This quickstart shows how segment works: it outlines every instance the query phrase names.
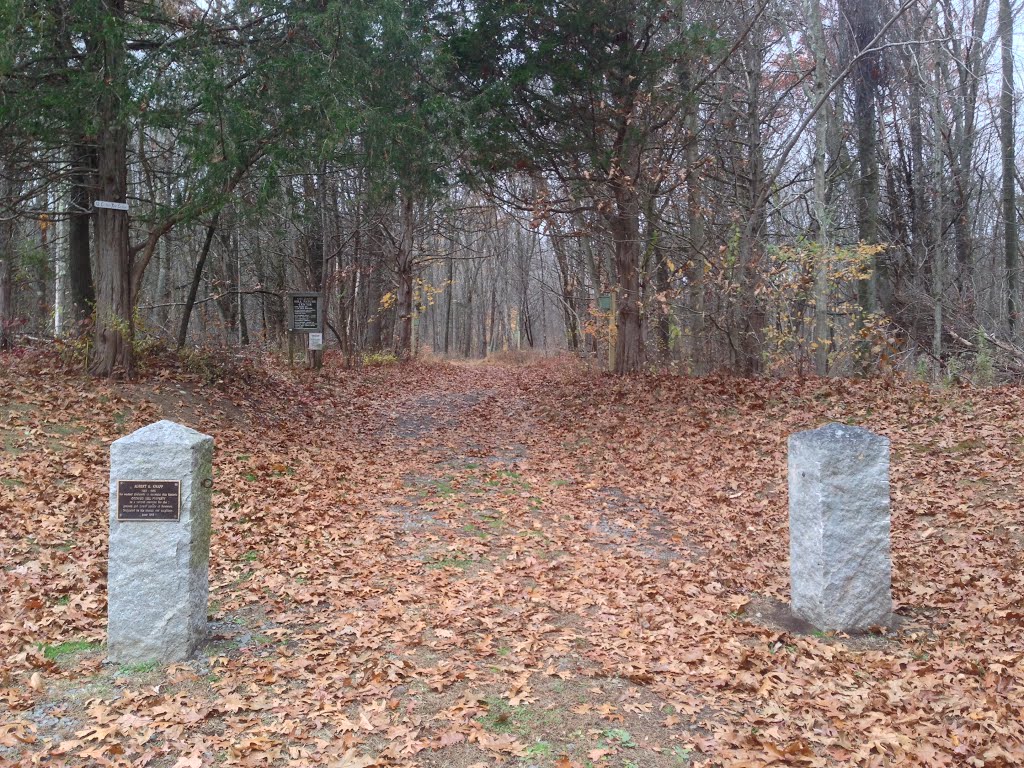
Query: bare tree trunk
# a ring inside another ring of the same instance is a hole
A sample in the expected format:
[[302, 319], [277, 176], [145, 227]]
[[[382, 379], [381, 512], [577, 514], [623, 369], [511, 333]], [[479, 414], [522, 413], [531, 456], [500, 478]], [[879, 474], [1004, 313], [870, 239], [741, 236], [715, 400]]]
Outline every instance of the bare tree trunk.
[[759, 298], [761, 239], [766, 220], [766, 196], [763, 192], [765, 180], [764, 140], [761, 109], [762, 81], [764, 66], [764, 32], [760, 31], [745, 48], [744, 58], [746, 87], [745, 99], [746, 103], [742, 117], [744, 125], [746, 149], [746, 197], [742, 201], [745, 217], [739, 237], [738, 272], [739, 301], [733, 306], [734, 321], [731, 325], [739, 330], [738, 361], [740, 372], [745, 375], [758, 374], [762, 367], [762, 344], [766, 319], [764, 310]]
[[473, 296], [473, 291], [475, 280], [475, 273], [470, 279], [467, 285], [467, 295], [465, 315], [465, 334], [463, 356], [468, 359], [472, 356]]
[[490, 339], [483, 346], [484, 357], [487, 357], [489, 351], [493, 352], [498, 350], [498, 336], [496, 324], [497, 304], [497, 283], [496, 278], [492, 282], [492, 286], [489, 323], [490, 335]]
[[[690, 301], [693, 308], [688, 321], [691, 340], [691, 365], [693, 373], [700, 374], [706, 370], [705, 285], [706, 266], [704, 253], [705, 241], [705, 220], [701, 210], [703, 186], [698, 141], [699, 126], [698, 113], [698, 102], [695, 97], [688, 100], [683, 112], [683, 125], [685, 133], [684, 160], [686, 184], [687, 248], [687, 259], [690, 265]], [[679, 75], [682, 92], [690, 92], [692, 76], [689, 62], [684, 62]]]
[[[911, 256], [916, 269], [923, 268], [927, 261], [927, 245], [929, 240], [926, 186], [928, 175], [925, 165], [924, 154], [923, 102], [925, 85], [916, 65], [916, 57], [912, 59], [908, 56], [907, 71], [910, 82], [908, 98], [909, 110], [910, 157], [910, 175], [908, 181], [911, 187], [910, 193], [911, 215]], [[939, 153], [938, 147], [934, 150]]]
[[[13, 348], [13, 326], [14, 322], [13, 291], [13, 282], [15, 221], [12, 214], [0, 211], [0, 351]], [[9, 197], [9, 183], [0, 175], [0, 203]]]
[[942, 343], [943, 305], [945, 288], [944, 245], [944, 211], [943, 204], [945, 189], [943, 170], [943, 154], [941, 150], [942, 120], [942, 106], [939, 101], [939, 90], [936, 86], [933, 97], [933, 158], [934, 197], [932, 215], [932, 270], [931, 293], [933, 305], [933, 324], [932, 353], [937, 363], [941, 365]]
[[567, 344], [569, 351], [575, 354], [579, 352], [580, 340], [580, 334], [576, 314], [574, 310], [574, 287], [572, 281], [568, 256], [565, 250], [565, 239], [556, 236], [551, 240], [558, 270], [561, 293], [561, 299]]
[[954, 203], [953, 226], [958, 269], [956, 279], [963, 301], [972, 313], [976, 308], [972, 287], [974, 263], [971, 208], [975, 190], [973, 177], [974, 165], [975, 127], [980, 83], [985, 79], [984, 64], [987, 58], [985, 36], [991, 0], [979, 0], [974, 6], [971, 30], [965, 50], [962, 44], [962, 37], [951, 26], [959, 10], [950, 7], [949, 0], [943, 0], [943, 15], [946, 21], [953, 55], [952, 59], [957, 69], [960, 97], [951, 99], [954, 117], [953, 128], [953, 145], [950, 152]]
[[194, 270], [189, 292], [185, 304], [177, 339], [177, 348], [182, 349], [187, 341], [188, 327], [198, 292], [204, 267], [209, 253], [216, 229], [220, 213], [218, 210], [208, 227], [202, 248]]
[[452, 307], [454, 296], [454, 259], [449, 257], [448, 262], [446, 293], [447, 298], [445, 315], [443, 344], [444, 354], [447, 358], [450, 350], [450, 336], [452, 320]]
[[[815, 119], [813, 166], [813, 183], [811, 232], [817, 247], [815, 254], [813, 291], [814, 307], [814, 321], [812, 337], [813, 356], [817, 375], [824, 376], [828, 373], [829, 343], [829, 327], [828, 316], [829, 286], [828, 264], [831, 251], [830, 242], [830, 227], [826, 197], [826, 176], [828, 157], [828, 139], [830, 112], [829, 105], [825, 104]], [[807, 14], [809, 38], [814, 58], [814, 77], [812, 93], [812, 103], [818, 103], [824, 99], [831, 80], [822, 20], [820, 0], [807, 0]]]
[[9, 233], [13, 228], [9, 222], [4, 221], [0, 223], [0, 350], [12, 349], [14, 345], [13, 328], [14, 321], [13, 306], [13, 257], [12, 238]]
[[1017, 334], [1018, 296], [1020, 288], [1019, 279], [1015, 165], [1014, 72], [1013, 37], [1013, 20], [1010, 0], [999, 0], [999, 31], [1001, 43], [1002, 82], [1000, 104], [1000, 119], [1002, 162], [1002, 207], [1004, 232], [1005, 265], [1007, 280], [1007, 313], [1009, 336], [1013, 340]]
[[70, 189], [70, 211], [68, 229], [68, 277], [73, 323], [80, 328], [81, 324], [89, 315], [95, 302], [95, 291], [93, 282], [90, 249], [91, 192], [95, 170], [95, 151], [85, 143], [74, 143], [71, 152], [71, 162], [73, 167]]
[[[879, 184], [878, 157], [877, 94], [881, 73], [881, 61], [878, 53], [863, 53], [878, 33], [880, 21], [877, 0], [845, 0], [844, 5], [850, 26], [854, 53], [862, 56], [853, 69], [854, 102], [858, 176], [855, 185], [855, 199], [859, 241], [872, 246], [878, 242]], [[867, 275], [858, 282], [858, 298], [862, 315], [866, 316], [878, 310], [878, 272], [876, 259], [872, 258]], [[862, 349], [862, 364], [867, 363]]]
[[[128, 214], [122, 210], [100, 209], [96, 213], [96, 309], [94, 336], [89, 369], [93, 375], [101, 377], [134, 376], [132, 270], [129, 242]], [[125, 54], [122, 28], [125, 12], [124, 0], [101, 0], [102, 9], [110, 21], [99, 46], [102, 56], [104, 81], [107, 85], [100, 101], [98, 154], [97, 159], [98, 197], [104, 201], [125, 202], [127, 193], [127, 146], [129, 129], [122, 108], [120, 93], [124, 80], [124, 60]]]
[[642, 321], [640, 287], [640, 271], [641, 251], [639, 218], [640, 210], [636, 190], [627, 187], [628, 182], [618, 186], [616, 190], [615, 210], [609, 222], [615, 246], [616, 298], [617, 305], [614, 373], [625, 374], [639, 372], [646, 362], [642, 331]]
[[368, 232], [367, 255], [367, 279], [366, 302], [368, 318], [365, 328], [365, 346], [374, 351], [380, 351], [383, 344], [383, 316], [381, 301], [383, 290], [381, 268], [384, 256], [381, 230], [379, 224], [373, 222], [372, 229]]
[[396, 255], [398, 330], [396, 354], [402, 360], [408, 360], [412, 357], [413, 323], [413, 270], [414, 266], [413, 241], [414, 219], [413, 198], [403, 190], [401, 201], [401, 231]]

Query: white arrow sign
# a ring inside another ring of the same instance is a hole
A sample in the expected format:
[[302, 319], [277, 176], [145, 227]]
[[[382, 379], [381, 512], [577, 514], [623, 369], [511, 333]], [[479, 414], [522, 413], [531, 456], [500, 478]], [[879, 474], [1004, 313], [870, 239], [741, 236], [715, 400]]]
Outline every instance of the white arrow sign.
[[99, 208], [111, 209], [115, 210], [128, 211], [129, 207], [127, 203], [122, 203], [99, 200], [94, 201], [94, 207]]

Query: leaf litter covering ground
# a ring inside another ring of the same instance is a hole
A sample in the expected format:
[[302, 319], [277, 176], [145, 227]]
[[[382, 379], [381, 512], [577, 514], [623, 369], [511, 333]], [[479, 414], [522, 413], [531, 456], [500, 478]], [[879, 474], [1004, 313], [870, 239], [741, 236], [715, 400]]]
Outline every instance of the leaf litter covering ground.
[[[521, 367], [422, 365], [312, 374], [248, 366], [212, 387], [166, 369], [132, 385], [97, 384], [32, 355], [2, 365], [0, 520], [0, 765], [153, 766], [452, 766], [945, 765], [1004, 766], [1024, 764], [1022, 593], [1024, 406], [1021, 389], [934, 389], [918, 383], [600, 377], [564, 361]], [[210, 644], [196, 662], [168, 666], [117, 667], [104, 663], [108, 442], [164, 416], [216, 435]], [[788, 595], [785, 453], [786, 435], [833, 419], [861, 424], [892, 438], [894, 586], [899, 628], [860, 639], [801, 632], [781, 607]]]

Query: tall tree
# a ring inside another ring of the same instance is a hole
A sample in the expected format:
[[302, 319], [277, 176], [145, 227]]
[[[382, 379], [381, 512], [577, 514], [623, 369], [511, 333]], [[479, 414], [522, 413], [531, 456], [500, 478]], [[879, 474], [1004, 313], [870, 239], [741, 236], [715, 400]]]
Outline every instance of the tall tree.
[[[90, 372], [97, 376], [134, 375], [132, 272], [127, 211], [101, 207], [96, 214], [96, 280], [97, 284], [94, 334], [89, 367]], [[126, 203], [128, 166], [127, 149], [130, 131], [125, 100], [128, 84], [125, 61], [126, 55], [125, 0], [101, 0], [102, 21], [96, 45], [103, 85], [99, 94], [97, 154], [97, 199], [113, 203]]]
[[608, 0], [575, 4], [534, 1], [511, 4], [491, 3], [468, 15], [442, 14], [448, 53], [453, 59], [455, 80], [461, 94], [472, 102], [473, 147], [481, 167], [492, 176], [513, 170], [553, 174], [574, 198], [588, 199], [612, 237], [616, 308], [615, 371], [622, 374], [641, 370], [646, 360], [641, 299], [643, 190], [652, 175], [652, 155], [689, 98], [689, 86], [680, 75], [684, 61], [692, 65], [709, 46], [713, 35], [686, 15], [691, 10], [687, 5], [661, 0]]
[[1002, 211], [1004, 231], [1004, 247], [1007, 290], [1007, 322], [1011, 340], [1017, 332], [1020, 293], [1019, 268], [1019, 246], [1017, 225], [1014, 98], [1015, 94], [1013, 36], [1013, 14], [1010, 0], [999, 0], [999, 35], [1001, 43], [1002, 76], [1000, 94], [1000, 116], [1002, 171]]
[[[828, 371], [829, 343], [828, 308], [829, 292], [828, 262], [831, 248], [831, 231], [827, 193], [828, 142], [834, 112], [828, 103], [824, 103], [814, 122], [812, 210], [811, 215], [811, 234], [816, 245], [813, 284], [814, 316], [812, 340], [816, 373], [823, 377]], [[831, 78], [820, 0], [805, 0], [808, 43], [814, 61], [812, 103], [826, 102]]]
[[13, 295], [14, 262], [15, 258], [15, 219], [10, 207], [13, 196], [13, 184], [7, 168], [0, 164], [0, 351], [13, 347], [13, 322], [14, 318]]
[[[856, 138], [857, 175], [854, 187], [859, 241], [869, 246], [879, 243], [879, 178], [877, 96], [882, 77], [882, 59], [880, 53], [870, 48], [878, 33], [880, 22], [878, 0], [842, 0], [854, 54], [858, 56], [852, 72], [854, 96], [854, 115]], [[869, 315], [878, 309], [878, 266], [876, 258], [872, 258], [865, 276], [858, 282], [858, 296], [862, 314]]]

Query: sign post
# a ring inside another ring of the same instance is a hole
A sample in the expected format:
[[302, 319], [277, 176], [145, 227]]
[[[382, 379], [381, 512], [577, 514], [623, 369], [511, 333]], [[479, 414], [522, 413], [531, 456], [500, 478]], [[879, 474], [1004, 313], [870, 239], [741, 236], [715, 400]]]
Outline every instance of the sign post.
[[[322, 362], [323, 336], [323, 312], [324, 308], [323, 295], [317, 292], [296, 292], [288, 294], [289, 344], [289, 361], [292, 362], [292, 334], [308, 334], [309, 338], [306, 346], [309, 351], [310, 361], [310, 366], [315, 369], [320, 369]], [[313, 346], [313, 336], [319, 336], [319, 346]]]
[[95, 208], [115, 210], [128, 212], [129, 207], [127, 203], [123, 203], [100, 200], [95, 200], [93, 204]]
[[323, 324], [323, 309], [322, 294], [315, 292], [288, 293], [289, 321], [289, 331], [297, 333], [309, 333], [322, 332]]

